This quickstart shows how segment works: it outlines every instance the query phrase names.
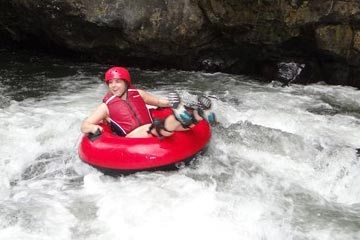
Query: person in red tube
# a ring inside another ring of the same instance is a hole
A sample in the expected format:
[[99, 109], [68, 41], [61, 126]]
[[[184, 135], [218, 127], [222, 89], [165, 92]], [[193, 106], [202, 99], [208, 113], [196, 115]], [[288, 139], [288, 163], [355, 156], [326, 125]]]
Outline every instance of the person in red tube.
[[[143, 90], [137, 89], [131, 84], [131, 78], [127, 69], [123, 67], [112, 67], [105, 72], [105, 81], [110, 91], [104, 96], [103, 101], [82, 123], [81, 130], [84, 133], [95, 133], [103, 130], [98, 123], [103, 120], [108, 121], [113, 132], [120, 136], [129, 137], [142, 137], [157, 136], [158, 138], [171, 136], [174, 131], [181, 131], [189, 129], [205, 117], [204, 111], [210, 109], [211, 105], [210, 99], [204, 96], [198, 98], [198, 106], [196, 109], [188, 107], [181, 103], [179, 95], [175, 92], [170, 93], [167, 99], [155, 96]], [[149, 111], [146, 105], [150, 105], [160, 107], [172, 107], [173, 113], [164, 120], [156, 119], [152, 119]], [[205, 118], [211, 120], [215, 120], [215, 115], [212, 113]]]

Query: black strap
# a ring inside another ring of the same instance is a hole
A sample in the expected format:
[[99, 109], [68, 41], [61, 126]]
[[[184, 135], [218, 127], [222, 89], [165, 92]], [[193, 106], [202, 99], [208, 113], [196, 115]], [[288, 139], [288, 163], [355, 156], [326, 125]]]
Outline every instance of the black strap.
[[[150, 126], [147, 132], [148, 133], [156, 137], [162, 138], [165, 137], [161, 134], [161, 130], [163, 130], [167, 132], [171, 133], [174, 131], [170, 131], [166, 129], [164, 123], [165, 121], [162, 119], [158, 119], [156, 118]], [[155, 129], [157, 136], [152, 133], [152, 129]]]

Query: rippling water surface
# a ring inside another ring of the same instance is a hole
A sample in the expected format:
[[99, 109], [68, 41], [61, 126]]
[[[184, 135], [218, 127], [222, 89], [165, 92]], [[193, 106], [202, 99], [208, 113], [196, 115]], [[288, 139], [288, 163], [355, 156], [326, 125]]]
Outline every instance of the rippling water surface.
[[356, 148], [360, 148], [360, 92], [353, 88], [318, 84], [305, 86], [295, 85], [284, 88], [258, 82], [248, 77], [216, 73], [208, 74], [198, 72], [130, 70], [136, 85], [162, 96], [175, 89], [184, 95], [192, 96], [201, 93], [217, 96], [214, 107], [219, 123], [213, 130], [213, 135], [208, 152], [192, 166], [173, 172], [140, 173], [124, 177], [115, 178], [103, 175], [80, 161], [77, 154], [77, 148], [81, 135], [79, 131], [80, 123], [100, 101], [106, 90], [102, 82], [102, 75], [108, 66], [95, 64], [80, 63], [0, 50], [0, 239], [12, 240], [35, 239], [65, 240], [70, 239], [97, 239], [247, 239], [251, 240], [326, 239], [360, 239], [360, 160], [356, 155]]

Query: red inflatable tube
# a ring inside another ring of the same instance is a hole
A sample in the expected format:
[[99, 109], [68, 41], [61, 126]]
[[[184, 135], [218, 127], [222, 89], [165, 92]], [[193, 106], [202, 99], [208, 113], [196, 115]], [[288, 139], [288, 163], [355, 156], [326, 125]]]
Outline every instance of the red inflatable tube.
[[[130, 138], [120, 137], [112, 133], [108, 125], [102, 125], [104, 130], [98, 138], [91, 140], [85, 135], [83, 136], [79, 146], [79, 157], [85, 162], [105, 173], [111, 175], [126, 174], [139, 171], [162, 170], [176, 169], [179, 163], [187, 163], [205, 148], [211, 137], [211, 129], [207, 121], [202, 120], [191, 129], [187, 131], [177, 131], [170, 137], [159, 139], [155, 137], [145, 138]], [[151, 111], [154, 118], [163, 118], [170, 114], [172, 109], [159, 109]]]

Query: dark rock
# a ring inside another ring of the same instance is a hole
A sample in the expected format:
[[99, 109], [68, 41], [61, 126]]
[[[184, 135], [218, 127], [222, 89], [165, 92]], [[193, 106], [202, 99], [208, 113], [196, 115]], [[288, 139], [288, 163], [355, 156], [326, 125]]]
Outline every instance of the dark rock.
[[305, 63], [305, 68], [293, 82], [306, 83], [322, 81], [332, 84], [359, 86], [360, 48], [360, 2], [356, 0], [341, 1], [327, 0], [315, 0], [311, 1], [295, 0], [278, 1], [264, 0], [257, 1], [249, 0], [156, 0], [152, 1], [140, 0], [108, 0], [102, 1], [85, 0], [0, 0], [0, 45], [45, 49], [53, 53], [67, 54], [71, 53], [105, 63], [143, 66], [148, 67], [172, 67], [190, 70], [218, 71], [232, 73], [251, 74], [262, 76], [267, 82], [277, 77], [277, 64], [281, 62]]

